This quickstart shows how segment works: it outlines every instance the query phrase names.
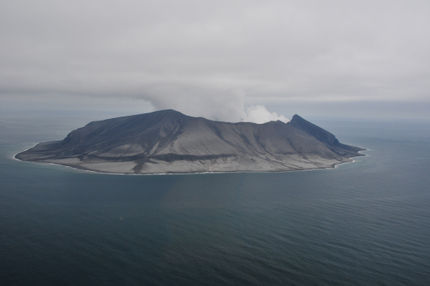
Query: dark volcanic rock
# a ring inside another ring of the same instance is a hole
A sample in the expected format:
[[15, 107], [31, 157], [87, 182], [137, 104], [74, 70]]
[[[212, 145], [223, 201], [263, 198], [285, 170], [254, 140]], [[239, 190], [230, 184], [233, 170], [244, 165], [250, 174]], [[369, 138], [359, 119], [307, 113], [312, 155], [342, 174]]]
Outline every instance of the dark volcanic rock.
[[287, 123], [279, 121], [260, 124], [246, 122], [234, 123], [213, 121], [198, 117], [191, 117], [173, 110], [163, 110], [150, 113], [116, 118], [93, 122], [71, 132], [61, 141], [41, 143], [30, 149], [16, 155], [16, 158], [23, 160], [56, 163], [95, 171], [119, 173], [140, 173], [249, 171], [285, 171], [290, 170], [331, 167], [336, 164], [348, 161], [351, 157], [358, 156], [361, 148], [351, 146], [340, 143], [334, 135], [296, 115]]

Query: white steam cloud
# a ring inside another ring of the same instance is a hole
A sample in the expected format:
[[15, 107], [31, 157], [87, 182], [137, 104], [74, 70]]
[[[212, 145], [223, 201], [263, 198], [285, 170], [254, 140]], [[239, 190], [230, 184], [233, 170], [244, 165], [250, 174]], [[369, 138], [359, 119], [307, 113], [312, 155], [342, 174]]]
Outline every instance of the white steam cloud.
[[146, 88], [147, 93], [138, 97], [147, 101], [152, 105], [155, 110], [164, 109], [174, 109], [192, 116], [199, 116], [214, 120], [234, 122], [246, 121], [247, 122], [262, 123], [279, 120], [285, 122], [289, 121], [286, 117], [275, 112], [269, 111], [264, 105], [258, 104], [250, 104], [245, 101], [246, 97], [243, 91], [239, 90], [231, 90], [213, 87], [209, 89], [194, 86], [191, 88], [187, 86], [164, 84], [166, 85], [155, 85], [150, 88]]
[[263, 123], [271, 121], [278, 121], [287, 122], [289, 121], [286, 117], [275, 112], [270, 112], [265, 106], [259, 105], [255, 105], [257, 106], [252, 106], [247, 108], [246, 111], [246, 118], [244, 118], [244, 121], [246, 121], [258, 123]]

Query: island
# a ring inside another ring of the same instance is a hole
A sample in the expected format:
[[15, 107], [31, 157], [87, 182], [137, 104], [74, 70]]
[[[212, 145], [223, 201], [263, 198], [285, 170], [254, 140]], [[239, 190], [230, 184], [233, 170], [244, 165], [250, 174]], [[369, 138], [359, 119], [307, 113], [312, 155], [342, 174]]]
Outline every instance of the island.
[[18, 160], [58, 164], [96, 172], [130, 174], [202, 173], [207, 172], [276, 172], [311, 169], [332, 168], [341, 163], [352, 161], [353, 157], [360, 156], [362, 148], [343, 144], [331, 133], [294, 114], [290, 122], [273, 121], [261, 124], [246, 122], [238, 122], [234, 123], [210, 120], [200, 117], [192, 117], [174, 110], [162, 110], [154, 112], [91, 122], [85, 126], [72, 131], [62, 140], [39, 143], [35, 146], [14, 156]]

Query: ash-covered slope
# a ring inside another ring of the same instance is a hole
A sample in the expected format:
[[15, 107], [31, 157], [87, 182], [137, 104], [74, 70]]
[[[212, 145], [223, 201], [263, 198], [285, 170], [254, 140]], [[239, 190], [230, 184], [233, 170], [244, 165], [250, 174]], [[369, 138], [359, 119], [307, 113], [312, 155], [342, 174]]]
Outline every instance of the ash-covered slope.
[[191, 117], [173, 110], [163, 110], [150, 113], [92, 122], [83, 127], [70, 132], [64, 140], [51, 142], [41, 143], [30, 149], [15, 155], [20, 160], [55, 163], [94, 171], [118, 173], [223, 172], [248, 171], [281, 171], [332, 167], [336, 164], [349, 161], [351, 157], [358, 156], [361, 148], [341, 144], [334, 135], [296, 115], [287, 124], [279, 121], [260, 124], [243, 122], [233, 123], [213, 121], [198, 117]]

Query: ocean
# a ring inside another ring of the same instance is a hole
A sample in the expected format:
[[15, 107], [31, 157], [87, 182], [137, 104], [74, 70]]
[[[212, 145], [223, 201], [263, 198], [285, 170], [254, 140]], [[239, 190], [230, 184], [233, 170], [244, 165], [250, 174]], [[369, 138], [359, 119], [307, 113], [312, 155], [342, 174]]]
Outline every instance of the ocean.
[[326, 121], [321, 124], [345, 143], [364, 147], [366, 156], [356, 158], [355, 162], [341, 165], [334, 169], [277, 173], [215, 174], [138, 176], [94, 174], [59, 166], [16, 161], [12, 155], [39, 141], [62, 138], [69, 130], [59, 125], [44, 129], [35, 122], [14, 122], [8, 119], [0, 122], [0, 285], [430, 285], [430, 125], [413, 122]]

